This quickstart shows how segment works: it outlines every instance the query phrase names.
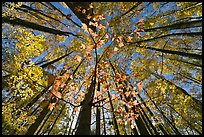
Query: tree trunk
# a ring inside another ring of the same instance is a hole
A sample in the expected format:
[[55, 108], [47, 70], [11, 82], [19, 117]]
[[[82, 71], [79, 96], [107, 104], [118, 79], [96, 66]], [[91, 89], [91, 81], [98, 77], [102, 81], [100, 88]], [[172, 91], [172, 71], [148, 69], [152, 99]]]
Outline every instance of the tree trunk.
[[93, 78], [92, 76], [92, 81], [90, 86], [88, 90], [88, 93], [86, 94], [82, 104], [82, 106], [79, 119], [79, 124], [76, 131], [75, 135], [90, 135], [90, 128], [91, 118], [91, 114], [92, 100], [94, 91], [95, 81], [94, 82]]
[[114, 108], [111, 100], [111, 96], [109, 91], [107, 91], [110, 102], [111, 109], [113, 117], [114, 127], [115, 127], [116, 135], [120, 135], [120, 134], [117, 122], [114, 111]]
[[105, 122], [106, 124], [105, 120], [105, 116], [104, 109], [102, 106], [103, 119], [103, 125], [104, 131], [104, 135], [106, 135], [106, 127]]
[[55, 119], [55, 120], [50, 129], [48, 133], [48, 136], [52, 130], [54, 126], [57, 121], [57, 120], [63, 111], [66, 105], [66, 102], [62, 107], [60, 111], [60, 112]]
[[26, 135], [34, 135], [35, 132], [41, 123], [42, 121], [45, 117], [49, 111], [48, 106], [49, 104], [45, 107], [44, 108], [41, 112], [40, 114], [32, 125], [29, 127], [27, 132]]
[[[187, 53], [178, 51], [168, 50], [156, 48], [151, 47], [147, 47], [136, 45], [134, 46], [138, 48], [148, 49], [161, 52], [164, 53], [168, 53], [169, 54], [182, 56], [187, 57], [194, 59], [202, 60], [202, 55], [195, 54], [191, 53]], [[143, 42], [147, 42], [145, 41], [140, 41]], [[135, 42], [138, 43], [140, 42]]]
[[40, 31], [53, 34], [58, 35], [56, 34], [60, 35], [69, 36], [69, 35], [78, 36], [70, 32], [66, 32], [59, 30], [57, 30], [47, 27], [37, 24], [27, 21], [23, 20], [19, 18], [16, 18], [12, 19], [9, 17], [2, 17], [2, 23], [8, 23], [12, 25], [17, 25], [22, 26], [28, 28], [29, 28]]
[[[100, 135], [100, 116], [101, 118], [100, 113], [100, 109], [97, 105], [96, 110], [96, 135]], [[100, 83], [98, 80], [98, 84], [97, 91], [100, 91]], [[100, 103], [101, 102], [97, 103], [100, 104]]]

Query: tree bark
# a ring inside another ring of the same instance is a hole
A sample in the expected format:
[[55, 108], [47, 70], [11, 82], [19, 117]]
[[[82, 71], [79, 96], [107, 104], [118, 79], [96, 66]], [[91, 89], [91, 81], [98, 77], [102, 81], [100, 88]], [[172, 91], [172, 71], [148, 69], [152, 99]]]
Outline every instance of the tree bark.
[[88, 89], [88, 93], [86, 94], [84, 99], [82, 103], [82, 106], [79, 119], [79, 124], [76, 131], [75, 135], [90, 135], [90, 129], [91, 117], [91, 113], [92, 101], [94, 90], [95, 83], [94, 82], [93, 78], [92, 76], [92, 81], [90, 87]]
[[[136, 47], [146, 49], [148, 49], [161, 52], [164, 53], [168, 53], [169, 54], [182, 56], [191, 58], [195, 59], [202, 60], [202, 55], [195, 54], [191, 53], [187, 53], [178, 51], [168, 50], [156, 48], [151, 47], [147, 47], [136, 45], [134, 46]], [[145, 40], [143, 41], [139, 41], [142, 42], [148, 42]], [[137, 43], [136, 41], [135, 43]], [[133, 44], [132, 42], [131, 44]]]
[[48, 136], [52, 130], [54, 126], [57, 121], [57, 120], [63, 111], [66, 105], [66, 102], [62, 107], [60, 111], [60, 112], [55, 119], [55, 120], [50, 129], [48, 133]]
[[[97, 105], [96, 110], [96, 135], [100, 135], [100, 116], [101, 118], [100, 113], [100, 109]], [[98, 80], [98, 84], [97, 91], [100, 91], [100, 83]], [[100, 103], [101, 102], [97, 103], [100, 104]]]
[[28, 28], [29, 28], [40, 31], [53, 34], [58, 35], [70, 36], [68, 35], [78, 36], [70, 32], [66, 32], [58, 30], [57, 30], [47, 27], [37, 24], [27, 21], [23, 20], [19, 18], [16, 18], [12, 19], [9, 17], [2, 17], [2, 23], [8, 23], [12, 25], [17, 25], [22, 26]]
[[44, 107], [40, 114], [35, 121], [28, 129], [26, 133], [26, 135], [34, 135], [35, 132], [41, 123], [42, 121], [45, 117], [49, 111], [48, 107], [49, 103], [46, 107]]
[[[96, 27], [91, 25], [89, 25], [90, 20], [92, 22], [96, 22], [93, 19], [93, 8], [89, 8], [89, 4], [91, 4], [91, 2], [65, 2], [66, 4], [78, 18], [79, 19], [95, 32], [96, 32]], [[88, 14], [89, 15], [91, 16], [91, 19], [87, 19]], [[83, 8], [84, 9], [87, 11], [84, 13], [82, 13]], [[80, 9], [82, 10], [77, 10]]]

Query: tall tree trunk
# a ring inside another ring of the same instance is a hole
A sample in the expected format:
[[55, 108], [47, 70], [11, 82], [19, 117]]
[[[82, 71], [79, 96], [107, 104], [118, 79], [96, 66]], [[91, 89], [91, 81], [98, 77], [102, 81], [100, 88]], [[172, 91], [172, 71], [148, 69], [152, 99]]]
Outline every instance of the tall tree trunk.
[[[96, 135], [100, 135], [100, 109], [97, 105], [96, 110]], [[97, 91], [100, 91], [100, 83], [98, 80], [98, 84]], [[100, 105], [100, 102], [99, 103]]]
[[104, 108], [102, 106], [103, 119], [103, 125], [104, 131], [104, 135], [106, 135], [106, 123], [105, 125], [106, 121], [105, 123], [105, 117]]
[[74, 117], [73, 117], [71, 122], [70, 125], [68, 132], [67, 136], [68, 135], [72, 135], [69, 133], [71, 133], [73, 121], [74, 121]]
[[[187, 120], [179, 113], [170, 105], [168, 105], [170, 108], [180, 116], [181, 116], [184, 121], [187, 121], [185, 122], [189, 124], [188, 125], [192, 128], [190, 129], [194, 129], [197, 133], [201, 135], [202, 134], [199, 130], [194, 127], [196, 126], [194, 126]], [[202, 125], [201, 124], [201, 126], [202, 126]]]
[[110, 102], [111, 110], [112, 112], [114, 125], [115, 129], [116, 135], [120, 135], [120, 134], [117, 122], [114, 111], [114, 108], [111, 100], [111, 96], [109, 91], [107, 91]]
[[35, 121], [28, 129], [26, 133], [26, 135], [34, 135], [35, 132], [41, 123], [42, 121], [50, 110], [48, 108], [49, 103], [48, 105], [44, 107], [40, 114]]
[[177, 90], [178, 89], [180, 91], [185, 95], [190, 96], [196, 105], [194, 105], [195, 109], [200, 113], [202, 113], [202, 102], [199, 100], [191, 96], [187, 91], [182, 88], [178, 86], [172, 82], [166, 79], [162, 76], [155, 73], [150, 70], [144, 69], [146, 70], [156, 77], [157, 78], [164, 80], [168, 83], [175, 86]]
[[96, 79], [92, 77], [92, 80], [91, 84], [89, 88], [88, 89], [88, 93], [86, 94], [84, 99], [82, 103], [82, 106], [79, 119], [79, 124], [78, 126], [75, 134], [78, 135], [90, 135], [90, 131], [91, 115], [91, 111], [93, 96], [94, 92], [95, 80], [93, 80], [94, 79]]
[[9, 17], [2, 17], [2, 23], [8, 23], [12, 25], [17, 25], [22, 26], [28, 28], [29, 28], [40, 31], [53, 34], [58, 35], [56, 34], [60, 35], [69, 36], [69, 35], [78, 36], [70, 32], [66, 32], [59, 30], [55, 30], [55, 29], [44, 26], [37, 24], [27, 21], [23, 20], [19, 18], [12, 19]]
[[[168, 50], [157, 48], [152, 47], [148, 47], [140, 46], [138, 44], [134, 46], [138, 48], [148, 49], [161, 52], [164, 53], [168, 53], [169, 54], [182, 56], [187, 57], [194, 59], [202, 60], [202, 55], [195, 54], [191, 53], [179, 52], [181, 51]], [[133, 44], [133, 43], [148, 42], [146, 40], [143, 40], [143, 41], [130, 43]]]
[[50, 134], [54, 126], [57, 121], [57, 120], [63, 111], [66, 105], [66, 102], [62, 107], [60, 111], [60, 112], [55, 119], [55, 120], [50, 129], [48, 133], [48, 136]]
[[202, 64], [199, 64], [191, 63], [187, 61], [181, 59], [169, 58], [167, 59], [172, 60], [174, 60], [188, 64], [196, 66], [202, 68]]
[[[141, 135], [150, 135], [141, 118], [141, 113], [137, 119], [135, 119], [135, 121]], [[109, 59], [109, 61], [110, 65], [114, 73], [116, 74], [116, 70], [114, 66], [113, 65]], [[127, 89], [123, 89], [123, 95], [124, 95], [125, 98], [129, 103], [130, 99], [129, 97], [128, 96], [127, 98], [125, 94], [124, 94], [126, 91], [125, 90]], [[128, 113], [128, 111], [127, 106], [125, 104], [125, 108]], [[136, 112], [134, 108], [133, 112], [136, 114], [138, 113]], [[119, 84], [122, 84], [122, 82], [119, 82]]]
[[[146, 104], [142, 98], [139, 94], [137, 94], [140, 99], [142, 104], [144, 104], [145, 107], [151, 116], [153, 117], [154, 115], [150, 109]], [[164, 135], [168, 135], [168, 134], [165, 129], [160, 123], [159, 126], [158, 126], [163, 133]], [[155, 118], [155, 122], [158, 122], [157, 118], [156, 120]]]
[[159, 27], [154, 28], [144, 29], [145, 32], [149, 32], [154, 31], [159, 29], [162, 30], [166, 30], [181, 29], [191, 28], [198, 27], [202, 27], [202, 20], [191, 20], [193, 21], [180, 22], [165, 26]]
[[176, 127], [172, 125], [171, 121], [166, 117], [162, 110], [160, 110], [153, 100], [151, 98], [147, 92], [147, 91], [144, 90], [146, 94], [151, 101], [154, 105], [156, 108], [167, 122], [171, 127], [177, 135], [181, 135], [181, 134]]
[[43, 123], [37, 132], [36, 135], [39, 135], [40, 132], [47, 121], [53, 112], [55, 110], [53, 109], [48, 115], [44, 121], [43, 122]]

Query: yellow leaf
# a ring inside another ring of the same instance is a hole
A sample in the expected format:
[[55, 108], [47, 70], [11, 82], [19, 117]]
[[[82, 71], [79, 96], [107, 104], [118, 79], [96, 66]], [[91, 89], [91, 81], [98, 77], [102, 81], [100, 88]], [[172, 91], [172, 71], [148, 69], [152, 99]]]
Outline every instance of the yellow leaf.
[[86, 24], [84, 23], [82, 23], [82, 29], [86, 30], [84, 31], [87, 32], [88, 30], [88, 28]]
[[155, 11], [158, 6], [158, 2], [154, 2], [153, 8], [154, 8]]
[[155, 24], [153, 23], [148, 23], [152, 26]]

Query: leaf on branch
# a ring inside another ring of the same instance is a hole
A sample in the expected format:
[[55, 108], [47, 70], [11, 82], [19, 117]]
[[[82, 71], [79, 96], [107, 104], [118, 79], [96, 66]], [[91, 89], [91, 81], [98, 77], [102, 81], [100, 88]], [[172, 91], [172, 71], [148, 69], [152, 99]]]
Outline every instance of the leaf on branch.
[[134, 106], [138, 105], [138, 104], [137, 100], [136, 100], [132, 102]]
[[85, 49], [87, 47], [82, 43], [80, 47], [81, 49]]
[[119, 46], [120, 48], [124, 46], [124, 44], [121, 40], [119, 43]]
[[125, 92], [126, 97], [128, 97], [130, 94], [130, 92]]
[[83, 9], [82, 12], [84, 14], [86, 14], [86, 9]]
[[88, 32], [88, 28], [86, 24], [85, 23], [81, 23], [82, 25], [82, 29], [86, 30], [84, 31], [87, 32]]
[[114, 52], [117, 52], [118, 50], [118, 48], [116, 47], [114, 47]]
[[134, 37], [128, 36], [127, 41], [128, 42], [133, 42], [132, 39]]
[[121, 119], [117, 119], [117, 123], [122, 124], [123, 124], [123, 120]]
[[56, 103], [50, 103], [48, 107], [49, 110], [52, 111]]
[[144, 19], [140, 19], [138, 22], [137, 21], [135, 25], [139, 25], [144, 24]]
[[140, 82], [140, 83], [137, 84], [139, 90], [143, 90], [142, 89], [144, 85]]
[[76, 54], [75, 59], [79, 62], [81, 62], [82, 58], [81, 56], [77, 55]]

